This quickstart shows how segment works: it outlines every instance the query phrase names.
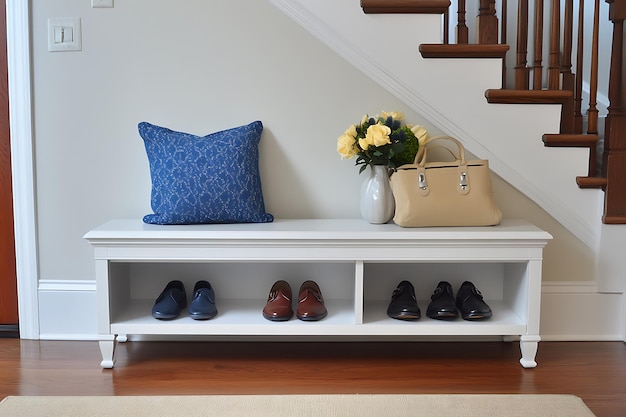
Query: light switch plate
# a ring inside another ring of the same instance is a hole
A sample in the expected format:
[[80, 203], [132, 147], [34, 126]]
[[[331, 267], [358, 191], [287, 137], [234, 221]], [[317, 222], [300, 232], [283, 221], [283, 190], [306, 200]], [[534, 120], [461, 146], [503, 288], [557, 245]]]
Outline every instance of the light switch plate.
[[48, 18], [48, 50], [57, 52], [70, 51], [78, 51], [82, 50], [81, 19], [78, 17], [66, 17], [62, 18]]
[[114, 6], [113, 4], [114, 0], [91, 0], [91, 7], [94, 8], [113, 8]]

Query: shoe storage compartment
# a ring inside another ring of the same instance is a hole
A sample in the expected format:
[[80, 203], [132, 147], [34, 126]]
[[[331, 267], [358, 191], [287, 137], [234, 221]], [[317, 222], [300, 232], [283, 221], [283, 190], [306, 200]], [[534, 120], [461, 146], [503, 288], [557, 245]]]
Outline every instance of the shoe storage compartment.
[[[510, 336], [520, 335], [526, 333], [527, 304], [525, 287], [529, 284], [525, 263], [502, 263], [498, 262], [484, 263], [451, 262], [443, 263], [417, 262], [419, 263], [367, 263], [364, 269], [364, 314], [363, 325], [376, 328], [377, 332], [396, 334], [400, 332], [409, 335], [448, 335], [483, 336], [487, 335]], [[426, 317], [426, 311], [432, 294], [440, 281], [448, 281], [452, 286], [455, 298], [459, 288], [464, 281], [471, 281], [482, 294], [485, 301], [492, 309], [493, 317], [485, 320], [467, 321], [459, 317], [453, 320], [437, 320]], [[410, 281], [414, 286], [422, 318], [416, 321], [401, 321], [389, 318], [385, 313], [392, 294], [398, 283], [403, 280]]]
[[[172, 335], [296, 337], [385, 337], [398, 338], [432, 336], [500, 336], [509, 340], [520, 339], [523, 367], [533, 367], [539, 336], [542, 250], [552, 236], [525, 221], [509, 219], [494, 227], [436, 228], [402, 228], [392, 224], [372, 225], [362, 220], [320, 219], [316, 220], [277, 220], [273, 223], [253, 224], [170, 226], [145, 225], [139, 220], [113, 220], [87, 233], [84, 237], [94, 246], [98, 308], [98, 325], [103, 367], [114, 367], [114, 343], [126, 340], [126, 335]], [[286, 322], [272, 322], [263, 318], [262, 311], [272, 284], [281, 278], [291, 284], [295, 312], [300, 284], [308, 279], [319, 283], [329, 315], [320, 321], [304, 322], [294, 317]], [[426, 313], [430, 295], [441, 280], [452, 283], [455, 294], [463, 281], [473, 281], [493, 311], [493, 318], [481, 321], [444, 321], [427, 318]], [[196, 281], [208, 280], [215, 290], [218, 316], [206, 321], [190, 319], [185, 309], [177, 319], [163, 321], [152, 318], [151, 308], [157, 296], [170, 280], [183, 280], [189, 301]], [[422, 317], [416, 321], [401, 321], [387, 317], [386, 310], [393, 291], [401, 280], [409, 280], [415, 287]]]
[[[120, 335], [136, 334], [223, 335], [327, 335], [329, 327], [355, 326], [355, 313], [354, 262], [311, 263], [301, 262], [280, 263], [251, 261], [234, 263], [215, 262], [157, 262], [111, 263], [109, 280], [110, 308], [110, 333]], [[322, 322], [302, 322], [295, 317], [285, 322], [271, 322], [263, 318], [261, 312], [266, 302], [269, 291], [274, 282], [280, 279], [288, 281], [292, 289], [295, 311], [299, 287], [307, 279], [313, 280], [320, 285], [329, 314]], [[158, 320], [152, 317], [151, 309], [156, 298], [168, 282], [175, 279], [184, 282], [189, 304], [195, 283], [199, 280], [205, 280], [211, 283], [216, 295], [217, 316], [209, 320], [193, 320], [188, 315], [187, 308], [182, 311], [178, 318], [171, 320]]]

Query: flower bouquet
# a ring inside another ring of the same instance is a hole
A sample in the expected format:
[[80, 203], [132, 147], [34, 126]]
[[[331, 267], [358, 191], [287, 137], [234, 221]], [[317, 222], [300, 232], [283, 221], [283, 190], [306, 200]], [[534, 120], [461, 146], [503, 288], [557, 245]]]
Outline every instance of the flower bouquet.
[[337, 151], [343, 158], [350, 159], [357, 155], [355, 164], [361, 166], [359, 173], [363, 172], [368, 165], [383, 165], [390, 169], [394, 169], [401, 165], [413, 162], [419, 147], [427, 142], [429, 138], [428, 131], [421, 125], [410, 126], [404, 123], [404, 114], [400, 112], [384, 112], [373, 117], [365, 115], [359, 124], [353, 124], [338, 138]]

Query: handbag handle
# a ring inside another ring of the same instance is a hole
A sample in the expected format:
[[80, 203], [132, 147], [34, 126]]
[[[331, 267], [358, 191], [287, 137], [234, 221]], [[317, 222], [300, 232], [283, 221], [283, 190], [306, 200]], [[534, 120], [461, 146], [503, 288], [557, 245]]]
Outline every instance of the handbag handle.
[[[425, 172], [425, 167], [428, 148], [444, 148], [454, 157], [457, 164], [458, 175], [457, 190], [460, 195], [467, 195], [470, 191], [470, 187], [465, 156], [464, 148], [460, 141], [450, 136], [435, 136], [423, 148], [423, 152], [416, 155], [415, 162], [418, 168], [418, 191], [421, 196], [426, 196], [431, 192], [428, 183], [427, 176]], [[432, 145], [433, 140], [447, 140], [456, 144], [458, 151], [458, 155], [448, 148], [442, 145]]]
[[[422, 147], [420, 147], [415, 157], [414, 164], [422, 167], [425, 165], [427, 157], [427, 152], [428, 148], [442, 148], [448, 151], [455, 159], [455, 160], [460, 161], [461, 166], [465, 165], [465, 151], [463, 146], [460, 141], [450, 136], [437, 136], [432, 138], [427, 144]], [[448, 148], [442, 145], [431, 146], [431, 143], [436, 140], [447, 140], [451, 141], [456, 144], [458, 151], [458, 155]]]

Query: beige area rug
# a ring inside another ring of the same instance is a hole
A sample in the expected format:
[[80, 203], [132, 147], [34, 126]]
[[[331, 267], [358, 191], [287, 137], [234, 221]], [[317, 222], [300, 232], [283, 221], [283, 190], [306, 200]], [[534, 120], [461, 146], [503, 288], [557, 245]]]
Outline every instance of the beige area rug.
[[386, 416], [409, 417], [595, 417], [579, 397], [567, 395], [403, 395], [364, 394], [360, 395], [220, 395], [196, 396], [9, 396], [0, 402], [0, 417], [111, 417], [168, 417], [172, 416], [195, 417], [284, 417], [381, 417]]

